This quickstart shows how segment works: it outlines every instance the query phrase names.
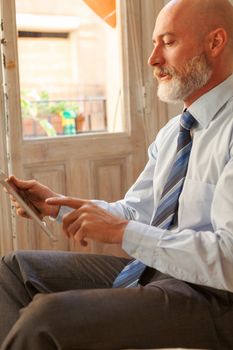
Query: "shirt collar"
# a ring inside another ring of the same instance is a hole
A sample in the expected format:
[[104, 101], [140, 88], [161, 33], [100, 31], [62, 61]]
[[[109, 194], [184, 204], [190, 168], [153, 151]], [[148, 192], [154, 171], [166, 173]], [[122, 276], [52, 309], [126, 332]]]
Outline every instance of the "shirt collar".
[[233, 95], [233, 74], [225, 80], [220, 84], [203, 95], [192, 104], [188, 108], [188, 110], [203, 128], [207, 128], [210, 123], [214, 117], [221, 108]]

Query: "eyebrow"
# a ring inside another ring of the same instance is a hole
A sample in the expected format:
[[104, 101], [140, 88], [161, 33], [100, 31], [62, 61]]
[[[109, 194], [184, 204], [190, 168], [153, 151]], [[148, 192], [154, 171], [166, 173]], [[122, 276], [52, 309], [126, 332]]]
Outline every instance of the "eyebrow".
[[[158, 38], [162, 39], [163, 38], [166, 36], [175, 36], [175, 33], [171, 32], [165, 32], [165, 33], [158, 35]], [[152, 38], [152, 42], [155, 43], [155, 39]]]

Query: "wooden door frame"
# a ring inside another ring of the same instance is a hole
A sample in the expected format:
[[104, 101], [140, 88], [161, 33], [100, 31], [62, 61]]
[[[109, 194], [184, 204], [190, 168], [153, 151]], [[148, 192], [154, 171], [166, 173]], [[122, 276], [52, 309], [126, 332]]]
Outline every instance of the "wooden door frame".
[[[7, 173], [14, 173], [21, 177], [22, 172], [21, 161], [21, 148], [20, 139], [17, 134], [21, 129], [20, 118], [18, 117], [20, 114], [19, 90], [15, 90], [12, 85], [16, 84], [17, 87], [19, 83], [18, 73], [17, 44], [17, 39], [15, 35], [12, 34], [16, 32], [15, 10], [13, 1], [4, 1], [1, 1], [0, 13], [1, 15], [1, 80], [3, 83], [3, 87], [1, 90], [1, 125], [0, 130], [2, 151], [1, 158], [1, 168]], [[2, 195], [1, 207], [0, 240], [1, 244], [0, 249], [1, 255], [4, 253], [17, 248], [16, 222], [14, 210], [10, 206], [8, 195], [1, 191]], [[7, 24], [2, 17], [11, 19], [10, 20], [11, 25]], [[16, 116], [16, 118], [12, 118], [12, 116]]]

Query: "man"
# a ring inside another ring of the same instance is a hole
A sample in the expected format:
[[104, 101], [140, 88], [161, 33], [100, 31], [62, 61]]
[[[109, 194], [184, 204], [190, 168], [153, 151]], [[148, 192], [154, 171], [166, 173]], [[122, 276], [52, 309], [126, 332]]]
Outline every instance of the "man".
[[[21, 189], [39, 210], [42, 216], [49, 215], [62, 220], [64, 233], [85, 245], [88, 239], [111, 243], [120, 243], [127, 253], [136, 260], [120, 272], [129, 260], [121, 258], [61, 252], [16, 252], [4, 258], [0, 266], [0, 294], [2, 350], [9, 349], [25, 350], [50, 349], [113, 349], [181, 347], [226, 350], [233, 349], [232, 325], [233, 315], [233, 102], [233, 9], [228, 0], [172, 0], [164, 7], [157, 18], [153, 36], [154, 47], [149, 62], [159, 83], [158, 94], [163, 101], [184, 101], [184, 114], [173, 119], [162, 129], [149, 149], [149, 161], [139, 178], [128, 192], [123, 200], [115, 203], [96, 202], [72, 198], [62, 197], [35, 181], [23, 181], [12, 177], [8, 180], [17, 188]], [[19, 215], [25, 216], [25, 212], [14, 202]], [[128, 276], [136, 278], [137, 282], [125, 282]], [[138, 276], [138, 265], [142, 270]]]

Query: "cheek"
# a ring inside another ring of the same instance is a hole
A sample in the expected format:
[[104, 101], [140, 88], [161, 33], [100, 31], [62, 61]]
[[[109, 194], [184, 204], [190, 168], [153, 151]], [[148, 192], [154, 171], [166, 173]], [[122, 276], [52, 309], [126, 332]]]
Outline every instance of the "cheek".
[[165, 55], [166, 65], [175, 68], [177, 70], [185, 64], [186, 60], [186, 55], [183, 53], [179, 51], [175, 51], [175, 50], [172, 52], [167, 52]]
[[200, 53], [200, 48], [198, 49], [196, 45], [191, 43], [187, 46], [183, 47], [180, 46], [173, 49], [169, 50], [165, 53], [166, 57], [166, 61], [167, 65], [173, 66], [176, 69], [180, 71], [181, 69], [181, 71], [188, 61], [189, 61], [194, 57], [199, 55]]

